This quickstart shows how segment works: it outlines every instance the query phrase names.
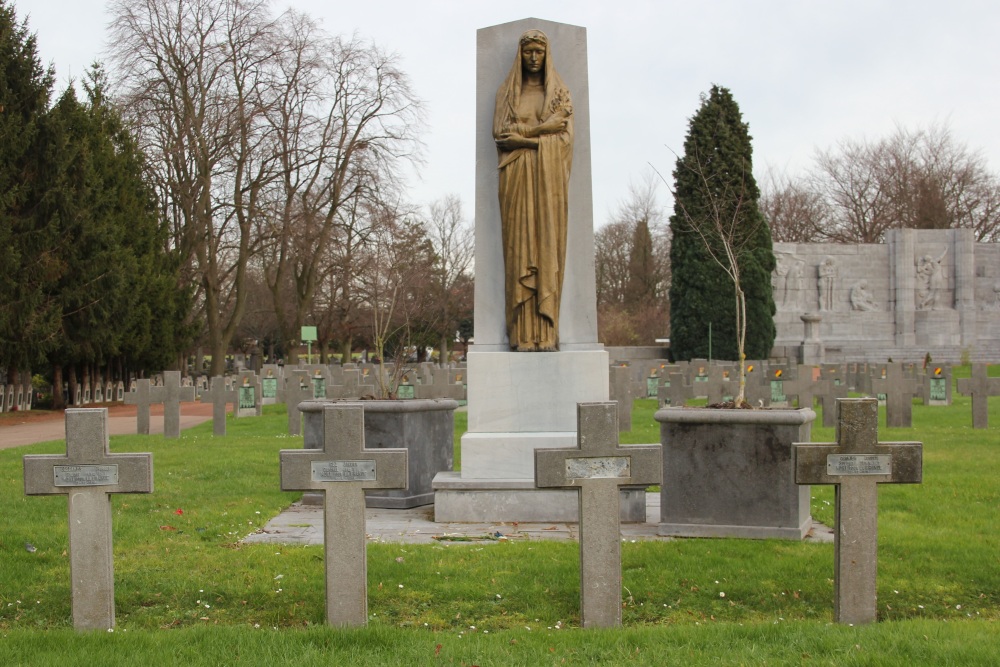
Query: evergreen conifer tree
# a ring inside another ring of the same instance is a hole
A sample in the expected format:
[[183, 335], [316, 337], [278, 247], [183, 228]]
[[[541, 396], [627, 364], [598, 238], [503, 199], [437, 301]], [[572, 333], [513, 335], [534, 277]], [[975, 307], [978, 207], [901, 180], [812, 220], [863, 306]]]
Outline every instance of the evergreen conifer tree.
[[[712, 358], [739, 360], [740, 317], [745, 318], [745, 359], [768, 358], [775, 336], [771, 274], [775, 267], [770, 230], [758, 207], [759, 190], [752, 174], [751, 136], [729, 89], [714, 85], [690, 121], [683, 154], [677, 161], [674, 173], [675, 210], [671, 218], [671, 350], [675, 359], [709, 358], [710, 339]], [[737, 284], [745, 298], [745, 314], [738, 304]], [[737, 279], [730, 273], [735, 266]]]

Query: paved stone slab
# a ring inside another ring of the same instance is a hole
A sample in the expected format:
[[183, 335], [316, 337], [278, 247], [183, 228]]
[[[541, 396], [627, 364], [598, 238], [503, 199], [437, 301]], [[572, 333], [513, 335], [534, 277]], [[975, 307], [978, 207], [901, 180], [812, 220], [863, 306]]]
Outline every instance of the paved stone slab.
[[73, 625], [78, 630], [106, 630], [115, 626], [111, 505], [109, 493], [151, 493], [153, 489], [152, 454], [110, 454], [106, 408], [66, 410], [67, 455], [28, 455], [23, 458], [25, 495], [67, 495], [69, 515], [69, 545]]
[[877, 530], [877, 487], [883, 483], [920, 483], [922, 479], [922, 444], [917, 442], [877, 442], [878, 406], [876, 398], [861, 399], [840, 399], [838, 403], [837, 443], [812, 444], [794, 443], [796, 479], [797, 484], [834, 484], [836, 505], [834, 587], [834, 618], [837, 623], [854, 624], [874, 622], [876, 617]]

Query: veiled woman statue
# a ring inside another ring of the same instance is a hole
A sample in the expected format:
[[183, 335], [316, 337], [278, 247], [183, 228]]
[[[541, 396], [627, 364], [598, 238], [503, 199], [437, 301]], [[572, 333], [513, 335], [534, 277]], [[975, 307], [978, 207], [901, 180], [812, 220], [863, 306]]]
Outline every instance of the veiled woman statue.
[[519, 351], [554, 351], [558, 349], [558, 322], [565, 262], [568, 208], [568, 192], [573, 144], [572, 104], [570, 94], [554, 66], [547, 36], [539, 30], [529, 30], [521, 36], [512, 68], [497, 93], [493, 129], [499, 156], [499, 192], [505, 272], [507, 330], [511, 349]]

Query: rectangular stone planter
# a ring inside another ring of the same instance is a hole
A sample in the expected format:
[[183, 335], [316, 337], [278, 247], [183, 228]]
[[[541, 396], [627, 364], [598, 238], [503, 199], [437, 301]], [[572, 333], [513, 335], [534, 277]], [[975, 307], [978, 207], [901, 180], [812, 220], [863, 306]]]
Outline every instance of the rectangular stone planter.
[[811, 409], [757, 410], [666, 407], [656, 412], [655, 419], [660, 422], [664, 472], [661, 490], [661, 521], [658, 531], [660, 535], [695, 537], [722, 537], [802, 539], [811, 527], [809, 486], [795, 485], [792, 442], [810, 442], [811, 425], [816, 415]]
[[[439, 472], [452, 470], [454, 455], [454, 411], [458, 406], [457, 401], [450, 399], [417, 399], [412, 400], [384, 400], [344, 401], [361, 405], [364, 409], [365, 447], [369, 449], [384, 448], [405, 448], [408, 452], [408, 488], [404, 490], [392, 490], [366, 491], [366, 507], [401, 509], [434, 503], [433, 477]], [[322, 444], [322, 407], [337, 400], [315, 400], [301, 403], [298, 408], [304, 415], [304, 448], [319, 448]], [[323, 500], [315, 494], [304, 494], [303, 504], [318, 504]]]

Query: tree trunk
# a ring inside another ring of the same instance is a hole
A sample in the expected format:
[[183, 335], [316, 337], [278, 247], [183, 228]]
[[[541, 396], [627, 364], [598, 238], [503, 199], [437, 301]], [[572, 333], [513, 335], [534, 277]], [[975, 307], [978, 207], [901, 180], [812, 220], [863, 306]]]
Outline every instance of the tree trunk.
[[76, 391], [78, 384], [78, 382], [75, 363], [68, 366], [69, 374], [68, 380], [69, 388], [69, 404], [76, 406]]
[[62, 366], [59, 363], [53, 364], [53, 376], [52, 387], [53, 391], [52, 404], [52, 410], [61, 410], [65, 409], [66, 405], [63, 395], [63, 379]]

